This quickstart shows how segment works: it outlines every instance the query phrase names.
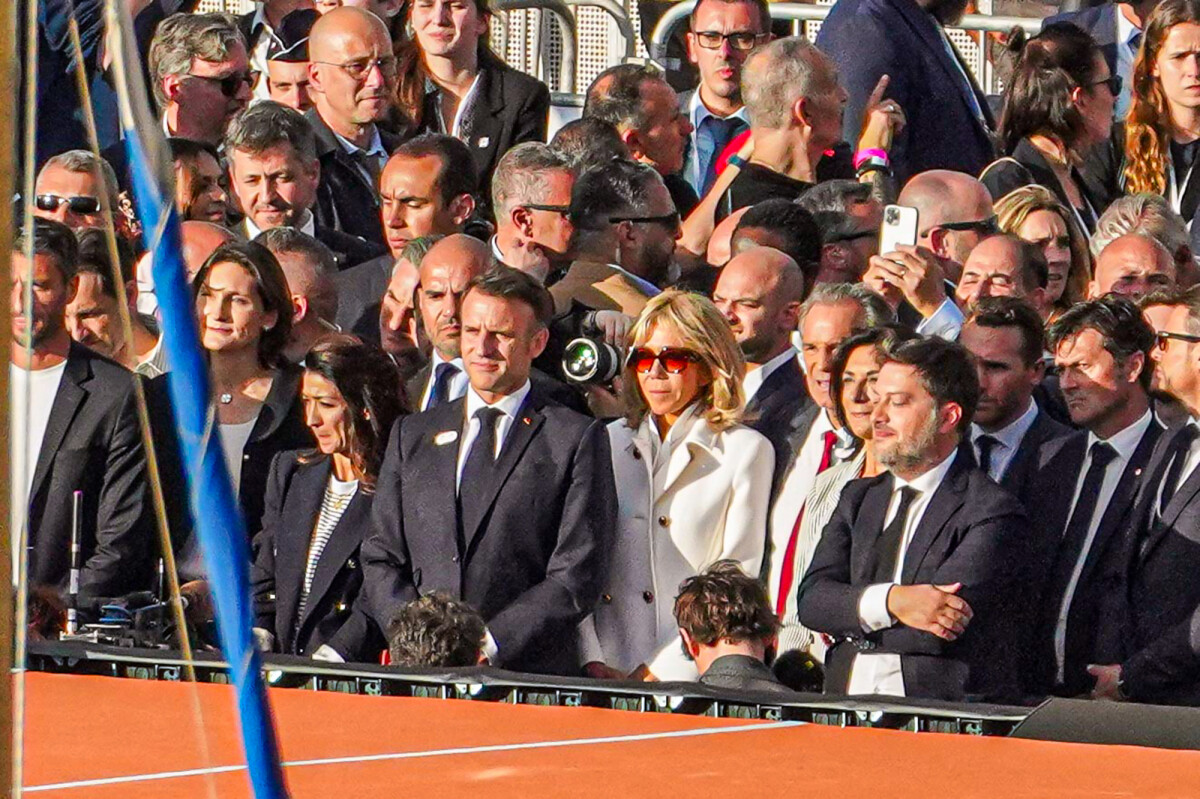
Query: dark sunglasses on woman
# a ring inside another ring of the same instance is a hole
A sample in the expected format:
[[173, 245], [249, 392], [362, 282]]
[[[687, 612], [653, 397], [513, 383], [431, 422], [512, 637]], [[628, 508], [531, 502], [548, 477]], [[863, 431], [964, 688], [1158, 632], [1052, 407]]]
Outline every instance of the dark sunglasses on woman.
[[681, 374], [690, 364], [700, 362], [700, 356], [689, 350], [678, 348], [666, 347], [656, 354], [648, 348], [640, 347], [630, 351], [626, 364], [631, 365], [638, 374], [648, 374], [653, 368], [655, 362], [660, 363], [665, 371], [670, 374]]

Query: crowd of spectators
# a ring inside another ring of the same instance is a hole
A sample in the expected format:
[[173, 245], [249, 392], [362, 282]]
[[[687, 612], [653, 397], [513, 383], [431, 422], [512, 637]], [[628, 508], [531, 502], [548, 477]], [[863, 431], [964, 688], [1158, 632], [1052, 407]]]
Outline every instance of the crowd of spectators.
[[[1006, 38], [1013, 65], [1002, 97], [983, 92], [945, 33], [965, 12], [965, 0], [838, 0], [816, 38], [774, 37], [766, 0], [699, 0], [689, 18], [685, 50], [700, 79], [688, 92], [652, 65], [617, 64], [588, 86], [582, 116], [549, 136], [550, 91], [490, 50], [487, 0], [263, 1], [241, 19], [155, 0], [135, 7], [141, 65], [174, 163], [174, 197], [199, 339], [211, 374], [213, 424], [249, 535], [256, 640], [262, 650], [327, 660], [432, 667], [491, 665], [525, 672], [621, 680], [697, 681], [719, 690], [805, 691], [1023, 703], [1053, 695], [1200, 705], [1200, 273], [1190, 230], [1200, 207], [1200, 0], [1121, 3], [1049, 20], [1038, 35]], [[119, 139], [89, 150], [47, 42], [40, 66], [34, 221], [12, 244], [12, 523], [25, 527], [30, 591], [52, 609], [68, 589], [75, 494], [81, 495], [82, 607], [155, 587], [167, 540], [191, 598], [206, 587], [165, 385], [175, 378], [160, 339], [154, 271], [129, 200], [129, 168]], [[110, 130], [112, 73], [92, 26], [82, 42], [99, 132]], [[37, 633], [52, 638], [59, 614], [44, 613]], [[158, 511], [148, 484], [153, 470], [165, 488]]]

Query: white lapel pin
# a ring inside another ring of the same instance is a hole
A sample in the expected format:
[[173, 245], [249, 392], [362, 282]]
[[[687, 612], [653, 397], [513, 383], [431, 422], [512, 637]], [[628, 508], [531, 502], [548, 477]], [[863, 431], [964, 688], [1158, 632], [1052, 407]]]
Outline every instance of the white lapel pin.
[[477, 147], [482, 148], [487, 148], [490, 143], [490, 137], [485, 136], [481, 137], [477, 140]]
[[458, 431], [452, 430], [439, 432], [434, 438], [435, 445], [442, 446], [455, 442], [458, 438]]

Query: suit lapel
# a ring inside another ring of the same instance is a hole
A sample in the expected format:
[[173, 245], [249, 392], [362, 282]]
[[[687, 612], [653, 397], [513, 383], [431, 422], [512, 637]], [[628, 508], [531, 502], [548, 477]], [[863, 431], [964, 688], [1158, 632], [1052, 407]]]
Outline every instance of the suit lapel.
[[307, 565], [308, 554], [330, 472], [331, 462], [326, 458], [318, 463], [297, 466], [285, 495], [285, 508], [280, 529], [275, 531], [277, 621], [276, 628], [285, 635], [290, 649], [292, 632], [296, 627], [296, 618]]
[[299, 619], [298, 628], [302, 628], [312, 615], [315, 608], [319, 606], [337, 576], [360, 545], [364, 532], [370, 523], [370, 503], [363, 493], [360, 486], [332, 532], [318, 560], [306, 605], [304, 617]]
[[497, 148], [503, 131], [503, 121], [500, 117], [505, 104], [503, 90], [503, 70], [485, 69], [479, 72], [480, 84], [477, 88], [468, 144], [475, 158], [476, 151], [484, 152]]
[[62, 379], [54, 399], [47, 425], [41, 444], [31, 487], [30, 498], [36, 495], [47, 476], [51, 465], [76, 414], [87, 397], [86, 383], [91, 379], [91, 372], [85, 353], [81, 352], [78, 345], [71, 344]]
[[944, 526], [963, 503], [966, 479], [970, 468], [967, 464], [960, 464], [956, 459], [945, 479], [935, 491], [919, 523], [905, 552], [902, 570], [901, 584], [911, 584], [930, 547]]
[[491, 481], [483, 490], [481, 497], [480, 513], [469, 529], [464, 529], [466, 551], [469, 552], [483, 522], [488, 516], [489, 511], [522, 455], [545, 420], [531, 392], [517, 413], [502, 445]]
[[878, 544], [883, 528], [894, 485], [894, 477], [888, 472], [877, 478], [876, 484], [867, 490], [863, 500], [862, 509], [854, 524], [855, 532], [854, 538], [863, 541], [864, 545], [857, 554], [853, 577], [854, 582], [872, 582], [879, 559]]

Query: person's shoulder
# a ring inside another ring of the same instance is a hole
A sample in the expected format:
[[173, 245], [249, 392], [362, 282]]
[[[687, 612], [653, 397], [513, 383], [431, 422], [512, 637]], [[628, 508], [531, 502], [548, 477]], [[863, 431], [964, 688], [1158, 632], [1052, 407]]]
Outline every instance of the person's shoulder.
[[720, 443], [725, 452], [734, 455], [740, 460], [753, 462], [761, 458], [767, 452], [773, 453], [774, 449], [769, 440], [761, 433], [742, 423], [737, 423], [726, 428], [718, 433], [715, 437]]
[[132, 392], [134, 373], [123, 365], [81, 344], [72, 343], [67, 362], [67, 370], [72, 371], [81, 367], [86, 369], [91, 382], [120, 391], [121, 393]]
[[549, 88], [544, 82], [535, 77], [516, 69], [501, 61], [497, 61], [492, 67], [502, 79], [505, 92], [522, 96], [544, 92], [549, 96]]
[[388, 252], [339, 272], [332, 277], [340, 290], [361, 285], [368, 285], [390, 269], [395, 260]]
[[981, 470], [964, 465], [961, 472], [962, 476], [952, 487], [960, 494], [967, 524], [975, 524], [1001, 517], [1026, 517], [1026, 511], [1023, 505], [1011, 492], [1004, 488]]

